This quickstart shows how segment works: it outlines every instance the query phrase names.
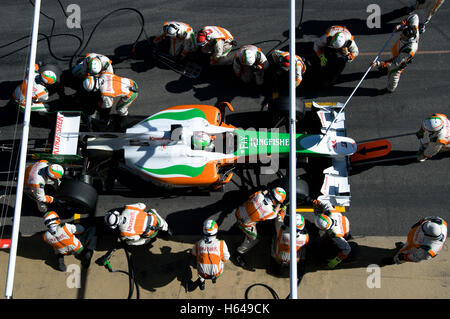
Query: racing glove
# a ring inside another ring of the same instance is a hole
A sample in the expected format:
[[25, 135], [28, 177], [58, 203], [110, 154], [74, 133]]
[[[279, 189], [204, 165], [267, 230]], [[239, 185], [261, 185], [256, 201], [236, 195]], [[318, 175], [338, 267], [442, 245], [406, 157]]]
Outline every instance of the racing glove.
[[338, 264], [342, 262], [342, 261], [343, 260], [338, 257], [333, 258], [335, 259], [329, 260], [328, 265], [329, 268], [335, 268]]
[[351, 63], [354, 59], [355, 57], [353, 53], [349, 53], [346, 57], [346, 62]]
[[321, 67], [325, 67], [327, 63], [327, 59], [324, 54], [322, 54], [319, 56], [320, 60]]

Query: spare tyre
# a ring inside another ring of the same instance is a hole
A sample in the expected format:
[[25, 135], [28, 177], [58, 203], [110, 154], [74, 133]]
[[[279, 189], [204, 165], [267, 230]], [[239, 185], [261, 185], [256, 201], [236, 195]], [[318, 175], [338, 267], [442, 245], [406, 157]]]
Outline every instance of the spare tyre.
[[97, 205], [98, 195], [96, 189], [92, 186], [80, 180], [74, 179], [65, 179], [61, 184], [55, 197], [65, 202], [65, 208], [69, 211], [76, 211], [80, 214], [88, 214], [93, 216]]

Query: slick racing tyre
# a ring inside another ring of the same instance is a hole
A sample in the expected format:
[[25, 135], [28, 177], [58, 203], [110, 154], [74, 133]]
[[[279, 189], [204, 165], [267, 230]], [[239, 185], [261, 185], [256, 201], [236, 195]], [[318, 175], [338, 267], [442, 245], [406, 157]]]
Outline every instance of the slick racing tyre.
[[[269, 105], [269, 110], [273, 112], [278, 115], [289, 117], [290, 109], [290, 99], [289, 95], [281, 95], [271, 101]], [[303, 119], [305, 115], [305, 107], [303, 99], [299, 96], [296, 100], [296, 117], [297, 121], [299, 121]]]
[[65, 203], [64, 207], [69, 213], [90, 214], [90, 215], [94, 214], [96, 207], [98, 196], [96, 189], [92, 186], [82, 181], [74, 179], [65, 179], [61, 184], [57, 193], [56, 198], [63, 201]]

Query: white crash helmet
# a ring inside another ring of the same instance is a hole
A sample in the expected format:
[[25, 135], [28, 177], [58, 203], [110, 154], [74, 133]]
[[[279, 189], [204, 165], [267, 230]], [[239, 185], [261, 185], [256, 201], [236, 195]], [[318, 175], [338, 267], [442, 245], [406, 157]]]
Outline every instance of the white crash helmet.
[[87, 72], [91, 75], [98, 75], [102, 70], [102, 63], [100, 59], [101, 58], [95, 57], [87, 60]]
[[286, 198], [287, 197], [286, 192], [283, 188], [279, 187], [275, 187], [277, 188], [272, 189], [271, 193], [277, 203], [281, 203], [280, 204], [284, 202]]
[[[296, 230], [299, 231], [303, 230], [305, 226], [305, 221], [304, 217], [300, 214], [297, 213], [296, 216]], [[290, 216], [286, 215], [284, 219], [283, 221], [285, 226], [286, 225], [288, 228], [290, 225]]]
[[243, 50], [240, 55], [240, 62], [244, 65], [251, 66], [255, 63], [256, 59], [255, 53], [254, 55], [252, 51], [245, 49], [247, 50]]
[[321, 230], [327, 230], [331, 228], [333, 224], [333, 220], [328, 216], [324, 214], [319, 214], [321, 215], [317, 215], [315, 219], [315, 225]]
[[439, 116], [433, 115], [424, 120], [422, 126], [424, 130], [431, 132], [436, 132], [442, 129], [444, 125], [444, 121]]
[[163, 31], [170, 36], [177, 36], [178, 30], [174, 24], [163, 25]]
[[45, 226], [49, 227], [49, 228], [53, 225], [60, 225], [61, 223], [59, 215], [54, 211], [48, 211], [44, 216], [44, 222]]
[[442, 232], [441, 228], [437, 223], [430, 221], [426, 221], [421, 226], [423, 231], [426, 236], [436, 238], [440, 236], [441, 236]]
[[98, 80], [96, 77], [92, 76], [87, 76], [83, 82], [83, 87], [86, 91], [90, 92], [94, 91], [94, 92], [98, 90]]
[[121, 223], [121, 219], [122, 219], [119, 212], [115, 210], [114, 211], [110, 211], [105, 214], [104, 219], [105, 225], [112, 229], [118, 228], [116, 227]]
[[197, 131], [193, 133], [193, 142], [195, 149], [204, 149], [208, 146], [209, 146], [212, 140], [210, 135], [204, 132], [200, 131]]
[[61, 165], [57, 164], [50, 164], [46, 169], [46, 173], [48, 177], [54, 180], [61, 179], [64, 174], [64, 169]]
[[305, 218], [300, 214], [296, 214], [296, 227], [298, 231], [299, 229], [299, 231], [304, 229], [305, 225]]
[[203, 233], [208, 236], [214, 236], [216, 235], [218, 231], [218, 227], [217, 222], [211, 219], [210, 220], [206, 220], [203, 225]]
[[51, 85], [56, 83], [57, 79], [56, 73], [50, 70], [45, 70], [47, 71], [43, 71], [40, 75], [40, 79], [43, 85]]
[[345, 44], [346, 41], [345, 36], [342, 32], [338, 32], [337, 34], [333, 36], [330, 43], [331, 47], [335, 48], [336, 49], [342, 48]]

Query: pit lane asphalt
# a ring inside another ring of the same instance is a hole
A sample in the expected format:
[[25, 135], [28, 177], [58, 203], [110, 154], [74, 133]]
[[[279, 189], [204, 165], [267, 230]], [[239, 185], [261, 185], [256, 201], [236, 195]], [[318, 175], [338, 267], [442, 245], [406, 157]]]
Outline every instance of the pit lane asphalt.
[[[448, 114], [450, 54], [441, 51], [448, 50], [450, 9], [445, 3], [432, 20], [419, 44], [419, 52], [412, 63], [405, 69], [396, 93], [380, 95], [380, 90], [386, 86], [386, 78], [371, 72], [348, 105], [346, 111], [347, 135], [357, 141], [414, 132], [418, 129], [423, 118], [432, 113], [439, 112]], [[424, 163], [406, 162], [392, 162], [355, 168], [350, 178], [352, 201], [348, 214], [353, 234], [359, 236], [403, 236], [421, 216], [438, 215], [449, 221], [448, 155], [444, 154]], [[247, 1], [243, 3], [224, 3], [220, 1], [197, 1], [151, 1], [134, 1], [130, 6], [140, 10], [145, 18], [145, 30], [149, 36], [160, 33], [163, 22], [172, 19], [187, 22], [196, 30], [203, 25], [218, 25], [227, 28], [235, 36], [239, 47], [246, 44], [257, 44], [266, 53], [277, 45], [284, 47], [288, 44], [289, 6], [282, 1]], [[261, 111], [263, 97], [258, 91], [247, 89], [232, 77], [231, 69], [225, 69], [213, 74], [209, 73], [197, 80], [189, 80], [168, 69], [140, 60], [127, 59], [114, 66], [116, 74], [131, 78], [140, 85], [139, 97], [130, 108], [130, 115], [149, 115], [169, 106], [194, 103], [213, 104], [219, 101], [230, 101], [238, 113]], [[299, 35], [297, 41], [299, 48], [306, 48], [332, 24], [344, 24], [352, 31], [362, 54], [344, 70], [340, 83], [327, 90], [298, 91], [307, 101], [328, 102], [344, 102], [350, 94], [389, 35], [396, 22], [402, 18], [396, 10], [415, 1], [379, 1], [383, 16], [381, 29], [367, 29], [367, 6], [374, 1], [345, 1], [306, 1], [303, 21], [303, 36]], [[178, 235], [199, 235], [202, 221], [208, 217], [219, 218], [222, 231], [235, 235], [233, 209], [244, 198], [238, 187], [244, 182], [237, 175], [223, 192], [190, 194], [164, 198], [157, 193], [143, 196], [129, 192], [111, 195], [100, 195], [97, 211], [101, 214], [109, 208], [140, 201], [158, 210], [172, 225]], [[100, 53], [116, 58], [127, 53], [139, 32], [140, 26], [137, 15], [131, 12], [122, 12], [105, 20], [93, 37], [86, 51]], [[6, 44], [31, 33], [32, 6], [26, 1], [2, 1], [0, 14], [2, 29], [0, 44]], [[0, 100], [5, 106], [16, 85], [22, 80], [26, 66], [27, 49], [23, 49], [1, 59]], [[108, 6], [98, 2], [77, 1], [81, 8], [81, 22], [87, 36], [102, 17], [115, 9], [126, 7], [122, 1], [108, 1]], [[80, 35], [80, 30], [68, 29], [62, 11], [55, 2], [44, 3], [41, 11], [56, 19], [55, 33], [68, 33]], [[417, 151], [418, 143], [414, 136], [392, 139], [393, 150], [399, 157]], [[52, 49], [57, 56], [71, 56], [78, 44], [73, 38], [57, 37], [52, 40]], [[42, 221], [32, 213], [24, 212], [21, 222], [21, 234], [32, 235], [43, 229]], [[2, 119], [1, 139], [12, 139], [14, 132], [14, 119]], [[44, 41], [40, 41], [38, 47], [38, 59], [54, 62]], [[26, 45], [27, 39], [0, 49], [0, 56]], [[47, 137], [49, 129], [33, 127], [29, 136], [35, 138]], [[41, 33], [50, 34], [51, 20], [41, 16]], [[14, 201], [10, 198], [5, 224], [11, 225]], [[274, 176], [260, 176], [263, 184], [273, 180]], [[2, 170], [7, 170], [8, 162], [2, 153]], [[389, 52], [396, 38], [387, 45], [385, 52]], [[300, 20], [299, 3], [296, 21]]]

